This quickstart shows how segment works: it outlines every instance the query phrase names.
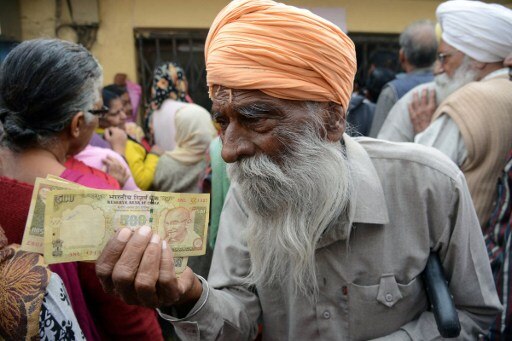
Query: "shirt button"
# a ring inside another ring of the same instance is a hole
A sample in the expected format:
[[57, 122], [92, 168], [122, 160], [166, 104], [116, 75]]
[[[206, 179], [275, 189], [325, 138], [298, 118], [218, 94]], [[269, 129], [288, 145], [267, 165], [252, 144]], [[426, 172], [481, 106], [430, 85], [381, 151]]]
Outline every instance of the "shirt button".
[[393, 299], [393, 298], [392, 294], [389, 293], [385, 295], [385, 299], [387, 302], [391, 302]]
[[327, 310], [323, 312], [323, 316], [325, 319], [329, 319], [331, 315], [329, 311], [328, 312]]

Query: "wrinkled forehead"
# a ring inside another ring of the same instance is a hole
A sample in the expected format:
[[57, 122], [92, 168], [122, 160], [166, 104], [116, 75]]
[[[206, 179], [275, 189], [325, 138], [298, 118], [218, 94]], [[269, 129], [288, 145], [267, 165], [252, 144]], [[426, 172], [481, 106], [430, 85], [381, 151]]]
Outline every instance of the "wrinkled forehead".
[[211, 98], [214, 104], [221, 105], [225, 105], [235, 103], [242, 101], [248, 101], [267, 97], [271, 100], [276, 98], [274, 98], [266, 95], [262, 92], [258, 90], [250, 90], [236, 89], [230, 88], [220, 85], [214, 85], [212, 89], [212, 93]]
[[277, 98], [266, 94], [258, 90], [252, 90], [234, 89], [219, 85], [215, 85], [212, 87], [211, 98], [213, 104], [212, 109], [215, 111], [220, 111], [230, 109], [250, 106], [255, 104], [264, 105], [266, 107], [280, 109], [288, 108], [292, 105], [298, 105], [300, 101], [294, 101]]

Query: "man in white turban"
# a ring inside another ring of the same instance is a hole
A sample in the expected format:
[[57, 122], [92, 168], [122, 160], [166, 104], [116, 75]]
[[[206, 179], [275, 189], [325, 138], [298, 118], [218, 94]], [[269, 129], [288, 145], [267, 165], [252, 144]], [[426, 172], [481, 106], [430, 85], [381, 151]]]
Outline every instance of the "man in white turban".
[[[477, 1], [458, 0], [445, 2], [438, 7], [436, 14], [442, 30], [442, 39], [438, 49], [438, 61], [434, 92], [431, 84], [425, 85], [420, 89], [413, 89], [402, 103], [398, 103], [393, 109], [378, 138], [396, 141], [412, 141], [439, 149], [451, 158], [463, 171], [466, 177], [479, 219], [481, 224], [487, 221], [492, 208], [492, 203], [496, 193], [495, 185], [505, 162], [507, 153], [512, 146], [512, 84], [507, 79], [508, 69], [503, 67], [503, 62], [512, 49], [512, 10], [498, 4], [488, 4]], [[405, 110], [406, 101], [416, 96], [415, 101]]]
[[500, 309], [480, 228], [461, 172], [440, 151], [412, 144], [391, 144], [367, 138], [353, 139], [344, 134], [346, 113], [356, 69], [354, 44], [338, 27], [308, 11], [267, 0], [231, 1], [212, 23], [205, 47], [207, 77], [215, 120], [221, 127], [222, 157], [228, 164], [231, 185], [223, 209], [208, 281], [197, 276], [187, 267], [178, 279], [173, 268], [171, 248], [146, 226], [135, 232], [124, 228], [111, 240], [96, 263], [97, 272], [106, 290], [116, 292], [127, 302], [159, 308], [162, 318], [172, 323], [179, 338], [185, 340], [254, 340], [261, 322], [263, 340], [420, 340], [440, 338], [435, 316], [430, 310], [421, 276], [432, 250], [438, 253], [447, 276], [461, 325], [460, 340], [474, 340], [487, 329]]
[[[481, 80], [493, 73], [490, 77], [504, 72], [501, 65], [507, 55], [512, 49], [512, 11], [504, 6], [474, 1], [457, 0], [443, 3], [436, 9], [439, 23], [437, 28], [440, 40], [442, 35], [442, 44], [439, 48], [438, 59], [435, 82], [423, 84], [408, 92], [392, 109], [387, 119], [379, 133], [378, 138], [392, 141], [405, 142], [413, 142], [416, 134], [424, 130], [437, 106], [451, 94], [470, 82]], [[475, 65], [475, 61], [489, 65], [483, 70], [480, 65]], [[410, 114], [415, 114], [416, 120], [415, 125], [411, 122]], [[446, 52], [450, 50], [457, 53], [453, 56], [465, 58], [452, 58], [451, 54]], [[423, 108], [421, 104], [428, 104], [429, 109]], [[421, 111], [426, 111], [428, 115], [421, 115]]]

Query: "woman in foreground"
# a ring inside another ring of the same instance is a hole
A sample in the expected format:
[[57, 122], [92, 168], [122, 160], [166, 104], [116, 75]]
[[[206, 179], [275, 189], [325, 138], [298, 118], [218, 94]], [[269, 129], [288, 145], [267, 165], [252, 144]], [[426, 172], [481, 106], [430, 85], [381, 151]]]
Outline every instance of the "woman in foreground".
[[[67, 158], [78, 153], [86, 147], [98, 123], [97, 115], [103, 113], [100, 91], [102, 80], [102, 70], [96, 59], [82, 46], [59, 40], [40, 39], [23, 42], [11, 51], [0, 68], [0, 122], [3, 129], [0, 140], [0, 224], [4, 227], [8, 242], [20, 244], [27, 217], [34, 182], [37, 177], [45, 178], [49, 173], [92, 188], [112, 189], [111, 185], [99, 177], [66, 168], [64, 164]], [[49, 266], [51, 270], [62, 279], [78, 322], [87, 340], [107, 339], [142, 339], [161, 340], [162, 336], [154, 311], [147, 309], [128, 305], [115, 298], [104, 293], [94, 273], [94, 265], [90, 263], [66, 263]]]

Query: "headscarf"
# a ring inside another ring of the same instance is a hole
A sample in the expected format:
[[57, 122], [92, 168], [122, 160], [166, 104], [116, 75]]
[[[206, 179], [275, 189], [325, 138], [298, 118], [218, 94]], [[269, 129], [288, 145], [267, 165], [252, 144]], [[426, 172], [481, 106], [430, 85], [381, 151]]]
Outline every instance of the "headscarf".
[[131, 121], [136, 122], [137, 120], [137, 116], [141, 99], [142, 95], [142, 89], [140, 85], [131, 81], [127, 80], [126, 83], [126, 88], [129, 95], [132, 106], [132, 113], [126, 113], [130, 116], [127, 118]]
[[188, 83], [183, 69], [174, 63], [168, 62], [156, 67], [153, 77], [153, 83], [151, 91], [151, 99], [149, 109], [151, 112], [160, 108], [163, 102], [168, 99], [184, 102], [189, 102], [188, 98]]
[[497, 4], [489, 4], [478, 1], [457, 0], [455, 1], [448, 1], [439, 5], [436, 12], [437, 17], [442, 29], [442, 37], [443, 41], [472, 58], [480, 62], [490, 63], [503, 61], [512, 49], [512, 10]]
[[216, 131], [213, 125], [209, 112], [205, 109], [195, 104], [184, 104], [186, 105], [175, 113], [175, 123], [176, 133], [175, 138], [177, 147], [173, 150], [165, 153], [176, 160], [185, 164], [193, 164], [198, 162], [205, 158], [206, 152], [210, 143], [216, 135]]
[[234, 89], [259, 90], [270, 96], [292, 100], [307, 100], [323, 102], [331, 101], [340, 104], [346, 109], [351, 95], [356, 67], [356, 56], [353, 42], [339, 27], [307, 10], [289, 6], [269, 0], [242, 0], [230, 2], [216, 17], [210, 29], [205, 45], [205, 54], [207, 74], [207, 83], [212, 95], [212, 85], [221, 85]]
[[176, 112], [187, 105], [187, 103], [171, 100], [167, 100], [161, 105], [160, 109], [154, 111], [151, 117], [153, 125], [154, 139], [154, 143], [166, 151], [172, 151], [176, 146], [176, 138], [175, 140], [176, 131], [175, 116]]

